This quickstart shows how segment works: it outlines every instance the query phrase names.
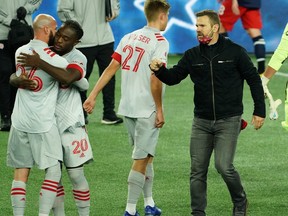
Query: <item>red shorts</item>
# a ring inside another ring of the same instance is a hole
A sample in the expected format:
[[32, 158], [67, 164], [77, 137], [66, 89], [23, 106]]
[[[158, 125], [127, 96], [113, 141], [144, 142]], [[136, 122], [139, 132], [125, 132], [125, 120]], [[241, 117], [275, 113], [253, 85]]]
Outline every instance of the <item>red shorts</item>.
[[250, 9], [243, 7], [239, 6], [240, 14], [241, 15], [235, 15], [232, 10], [232, 0], [225, 0], [222, 4], [219, 10], [219, 14], [220, 20], [223, 26], [226, 30], [226, 31], [230, 31], [232, 30], [234, 25], [240, 17], [244, 29], [251, 29], [249, 28], [261, 29], [262, 27], [262, 22], [260, 9]]

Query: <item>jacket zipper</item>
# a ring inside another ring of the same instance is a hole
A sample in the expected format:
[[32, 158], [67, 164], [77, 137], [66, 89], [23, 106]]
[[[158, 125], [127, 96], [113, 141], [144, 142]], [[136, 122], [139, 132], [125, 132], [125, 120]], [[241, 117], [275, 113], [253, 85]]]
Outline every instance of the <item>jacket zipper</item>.
[[217, 57], [220, 54], [215, 55], [210, 61], [206, 56], [202, 55], [202, 57], [206, 58], [209, 61], [210, 67], [211, 83], [212, 91], [212, 99], [213, 111], [214, 121], [216, 121], [216, 115], [215, 100], [214, 84], [213, 75], [213, 70], [212, 63], [213, 59]]

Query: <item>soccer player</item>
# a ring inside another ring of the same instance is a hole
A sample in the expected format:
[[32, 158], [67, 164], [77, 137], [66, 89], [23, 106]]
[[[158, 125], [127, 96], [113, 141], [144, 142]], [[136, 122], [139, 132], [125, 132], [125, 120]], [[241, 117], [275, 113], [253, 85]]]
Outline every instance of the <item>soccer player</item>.
[[[79, 86], [83, 90], [87, 90], [89, 86], [88, 81], [84, 78], [83, 78], [69, 86], [61, 84], [58, 96], [56, 108], [56, 117], [57, 123], [60, 133], [64, 154], [64, 158], [63, 162], [67, 169], [68, 175], [73, 186], [73, 193], [75, 202], [80, 216], [85, 216], [89, 215], [90, 207], [90, 195], [89, 186], [84, 173], [83, 164], [90, 162], [93, 158], [92, 151], [85, 127], [84, 115], [82, 105], [80, 94], [78, 88]], [[78, 22], [71, 20], [67, 20], [60, 28], [55, 35], [54, 46], [52, 50], [64, 57], [69, 62], [78, 65], [83, 72], [82, 76], [85, 76], [86, 66], [87, 61], [85, 56], [78, 50], [74, 46], [81, 41], [80, 40], [83, 35], [83, 31]], [[46, 72], [59, 76], [65, 76], [65, 70], [53, 67], [39, 58], [39, 55], [35, 54], [36, 55], [25, 55], [18, 57], [18, 62], [23, 64], [40, 68], [45, 67]], [[64, 210], [64, 189], [62, 185], [60, 185], [57, 190], [57, 197], [53, 207], [54, 215], [59, 216], [65, 215]], [[25, 83], [18, 82], [18, 87], [24, 85]]]
[[132, 155], [133, 160], [133, 164], [128, 177], [128, 195], [126, 207], [125, 216], [138, 216], [139, 214], [136, 208], [137, 202], [142, 192], [144, 195], [145, 215], [161, 215], [161, 211], [155, 204], [152, 195], [153, 177], [154, 179], [153, 161], [159, 133], [159, 129], [164, 125], [164, 118], [162, 106], [162, 97], [164, 90], [161, 82], [153, 75], [151, 77], [151, 72], [148, 65], [153, 58], [159, 58], [166, 64], [169, 45], [167, 40], [161, 35], [160, 31], [164, 31], [167, 25], [170, 6], [165, 0], [147, 0], [144, 5], [144, 9], [147, 22], [147, 26], [126, 35], [121, 40], [116, 50], [112, 56], [112, 60], [99, 79], [93, 89], [83, 106], [86, 111], [91, 114], [95, 105], [98, 94], [108, 82], [115, 74], [118, 69], [121, 68], [121, 98], [118, 111], [119, 114], [124, 116], [124, 120], [130, 138], [134, 147]]
[[[56, 124], [55, 113], [56, 103], [59, 87], [58, 82], [48, 74], [38, 68], [25, 67], [19, 64], [16, 65], [17, 70], [16, 72], [17, 76], [26, 76], [34, 81], [35, 87], [34, 91], [19, 88], [17, 92], [14, 108], [12, 114], [12, 125], [9, 136], [7, 152], [7, 165], [14, 168], [14, 179], [12, 183], [11, 196], [13, 211], [13, 215], [24, 215], [26, 195], [26, 183], [28, 179], [29, 173], [34, 164], [37, 164], [39, 168], [45, 170], [45, 179], [42, 185], [40, 193], [39, 216], [48, 216], [54, 202], [59, 181], [61, 177], [61, 170], [59, 161], [63, 159], [60, 136]], [[57, 26], [57, 22], [52, 16], [44, 14], [40, 14], [35, 19], [33, 23], [34, 37], [28, 44], [21, 47], [17, 50], [15, 56], [18, 56], [21, 52], [26, 53], [30, 53], [34, 50], [46, 61], [57, 67], [67, 68], [71, 71], [78, 71], [74, 77], [70, 76], [65, 79], [67, 84], [81, 78], [81, 73], [78, 66], [72, 63], [68, 65], [67, 61], [50, 50], [48, 46], [53, 40]]]
[[260, 9], [261, 5], [261, 0], [255, 0], [251, 1], [243, 0], [220, 0], [220, 2], [224, 1], [223, 2], [219, 10], [219, 15], [221, 23], [220, 32], [222, 34], [226, 37], [228, 37], [227, 31], [231, 31], [234, 25], [239, 18], [241, 19], [244, 28], [252, 40], [253, 41], [254, 51], [257, 60], [258, 68], [258, 73], [261, 74], [265, 71], [265, 42], [261, 32], [262, 26], [262, 22]]

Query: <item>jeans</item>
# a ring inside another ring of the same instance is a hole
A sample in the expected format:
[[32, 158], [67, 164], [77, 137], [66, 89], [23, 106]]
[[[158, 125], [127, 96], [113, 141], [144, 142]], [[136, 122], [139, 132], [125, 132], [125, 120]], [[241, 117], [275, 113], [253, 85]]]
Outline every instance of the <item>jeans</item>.
[[240, 177], [233, 164], [237, 143], [238, 136], [240, 132], [241, 120], [241, 116], [236, 116], [218, 120], [206, 120], [195, 117], [193, 121], [190, 145], [191, 168], [190, 181], [190, 190], [192, 215], [203, 216], [205, 215], [205, 209], [207, 205], [207, 177], [208, 169], [212, 152], [214, 149], [215, 167], [220, 175], [221, 175], [227, 186], [233, 203], [236, 205], [245, 201], [246, 197], [243, 187], [241, 183]]
[[16, 71], [15, 66], [15, 53], [11, 51], [8, 47], [8, 41], [6, 40], [2, 40], [4, 41], [0, 41], [0, 66], [1, 64], [0, 73], [0, 111], [2, 118], [5, 116], [9, 118], [13, 110], [17, 89], [9, 84], [9, 81], [10, 75]]

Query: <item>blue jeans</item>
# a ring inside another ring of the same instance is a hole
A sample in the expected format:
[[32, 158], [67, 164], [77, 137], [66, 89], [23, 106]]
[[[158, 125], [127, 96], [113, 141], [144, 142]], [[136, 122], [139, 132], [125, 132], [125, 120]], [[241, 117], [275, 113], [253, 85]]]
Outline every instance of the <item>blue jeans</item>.
[[241, 116], [236, 116], [214, 121], [202, 119], [195, 117], [193, 121], [191, 138], [190, 143], [191, 170], [190, 181], [190, 190], [192, 215], [203, 216], [205, 215], [205, 209], [207, 205], [207, 176], [209, 164], [212, 152], [214, 149], [215, 167], [221, 175], [227, 186], [231, 196], [232, 202], [236, 205], [245, 201], [246, 197], [243, 187], [241, 183], [240, 177], [233, 164], [237, 143], [238, 136], [240, 132], [241, 120]]

